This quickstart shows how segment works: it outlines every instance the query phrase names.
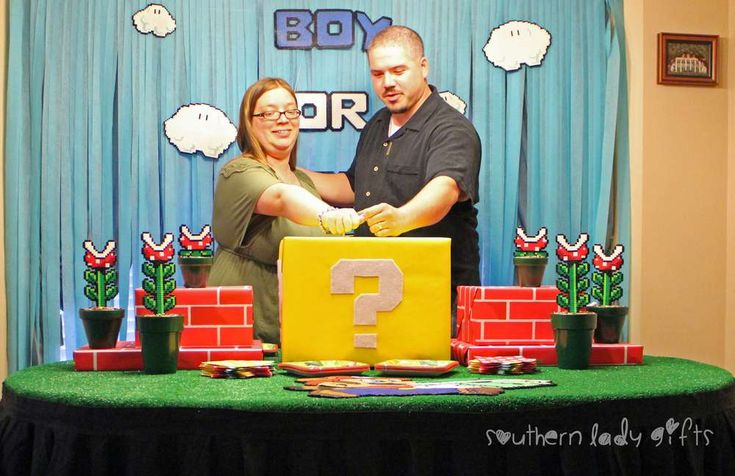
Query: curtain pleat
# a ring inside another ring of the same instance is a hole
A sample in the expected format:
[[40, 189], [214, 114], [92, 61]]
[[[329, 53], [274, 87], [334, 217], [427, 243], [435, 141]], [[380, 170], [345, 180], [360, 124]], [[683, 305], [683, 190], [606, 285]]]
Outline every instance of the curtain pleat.
[[[513, 278], [512, 256], [515, 227], [522, 223], [531, 234], [542, 226], [575, 240], [578, 232], [589, 231], [592, 243], [630, 242], [630, 212], [625, 69], [622, 0], [460, 0], [449, 3], [437, 0], [360, 0], [338, 7], [326, 0], [169, 0], [164, 4], [176, 20], [177, 30], [163, 38], [138, 33], [131, 16], [147, 4], [139, 1], [102, 2], [87, 0], [10, 0], [5, 179], [6, 256], [9, 369], [66, 358], [86, 340], [76, 309], [90, 305], [83, 293], [83, 240], [91, 239], [100, 247], [109, 239], [118, 240], [119, 306], [126, 307], [140, 279], [140, 232], [149, 231], [157, 238], [186, 224], [196, 229], [210, 222], [214, 187], [218, 170], [239, 152], [235, 143], [218, 159], [180, 153], [164, 136], [163, 123], [185, 103], [208, 103], [220, 109], [237, 125], [241, 97], [248, 85], [262, 76], [283, 76], [299, 91], [368, 93], [367, 121], [383, 105], [372, 92], [366, 56], [361, 49], [366, 34], [353, 15], [354, 46], [344, 49], [279, 50], [275, 47], [274, 12], [279, 9], [322, 10], [340, 8], [364, 13], [373, 22], [384, 16], [421, 32], [430, 64], [429, 83], [458, 95], [467, 105], [466, 114], [479, 132], [483, 149], [479, 211], [482, 282], [486, 285], [510, 285]], [[553, 39], [542, 65], [508, 72], [489, 64], [482, 50], [494, 28], [509, 20], [529, 20], [549, 30]], [[359, 132], [346, 121], [342, 130], [305, 131], [300, 135], [299, 164], [317, 170], [344, 170], [351, 164]], [[553, 283], [553, 273], [546, 272], [546, 283]], [[130, 331], [123, 325], [122, 338]]]

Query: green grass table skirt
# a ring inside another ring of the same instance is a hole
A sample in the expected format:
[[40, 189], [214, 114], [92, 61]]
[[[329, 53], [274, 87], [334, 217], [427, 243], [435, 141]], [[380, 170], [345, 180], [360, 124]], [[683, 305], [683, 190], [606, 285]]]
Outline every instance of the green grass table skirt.
[[[682, 359], [646, 357], [642, 366], [602, 367], [578, 372], [543, 366], [538, 374], [521, 377], [552, 379], [557, 387], [511, 390], [496, 397], [468, 396], [369, 397], [341, 400], [314, 398], [304, 393], [282, 390], [295, 379], [282, 373], [269, 379], [219, 380], [202, 377], [195, 371], [180, 371], [172, 375], [145, 375], [138, 372], [75, 372], [70, 362], [33, 367], [11, 375], [4, 383], [0, 417], [0, 474], [18, 475], [177, 474], [581, 474], [735, 474], [735, 386], [732, 375], [723, 369]], [[446, 378], [478, 378], [462, 367]]]

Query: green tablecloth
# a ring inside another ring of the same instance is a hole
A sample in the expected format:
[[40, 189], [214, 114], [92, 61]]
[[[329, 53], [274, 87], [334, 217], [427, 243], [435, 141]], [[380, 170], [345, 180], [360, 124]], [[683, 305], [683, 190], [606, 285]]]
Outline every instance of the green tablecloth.
[[[511, 390], [496, 397], [468, 396], [369, 397], [343, 400], [323, 399], [281, 389], [294, 380], [283, 373], [268, 379], [218, 380], [201, 377], [194, 370], [159, 376], [130, 372], [75, 372], [70, 362], [30, 368], [10, 376], [5, 382], [0, 423], [0, 469], [7, 474], [265, 474], [384, 473], [484, 474], [495, 471], [504, 474], [665, 474], [677, 467], [678, 474], [735, 474], [735, 386], [732, 375], [723, 369], [682, 359], [646, 357], [642, 366], [604, 367], [572, 372], [543, 366], [538, 374], [521, 377], [551, 379], [557, 387]], [[478, 378], [463, 368], [445, 378]], [[563, 432], [571, 436], [566, 440], [557, 438]]]

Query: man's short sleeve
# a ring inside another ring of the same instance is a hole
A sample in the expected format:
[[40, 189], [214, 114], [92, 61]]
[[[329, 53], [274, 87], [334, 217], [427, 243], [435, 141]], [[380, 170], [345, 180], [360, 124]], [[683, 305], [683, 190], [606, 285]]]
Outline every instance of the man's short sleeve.
[[474, 203], [479, 202], [478, 181], [481, 156], [481, 145], [479, 137], [471, 124], [465, 120], [439, 124], [432, 133], [429, 147], [427, 151], [428, 156], [425, 179], [427, 183], [434, 178], [440, 176], [446, 176], [454, 179], [461, 191]]

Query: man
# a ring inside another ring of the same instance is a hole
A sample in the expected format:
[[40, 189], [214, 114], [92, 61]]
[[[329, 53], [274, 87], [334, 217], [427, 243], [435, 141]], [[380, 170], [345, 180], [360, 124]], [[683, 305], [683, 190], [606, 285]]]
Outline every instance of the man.
[[478, 179], [481, 153], [480, 140], [473, 126], [463, 115], [447, 104], [427, 81], [429, 66], [420, 36], [414, 31], [404, 26], [390, 26], [376, 35], [367, 50], [373, 88], [386, 107], [375, 114], [361, 133], [353, 163], [347, 172], [336, 174], [310, 174], [325, 201], [343, 204], [352, 204], [367, 221], [356, 230], [356, 235], [385, 237], [394, 236], [451, 237], [452, 310], [456, 307], [456, 285], [479, 285], [479, 252], [477, 226]]

